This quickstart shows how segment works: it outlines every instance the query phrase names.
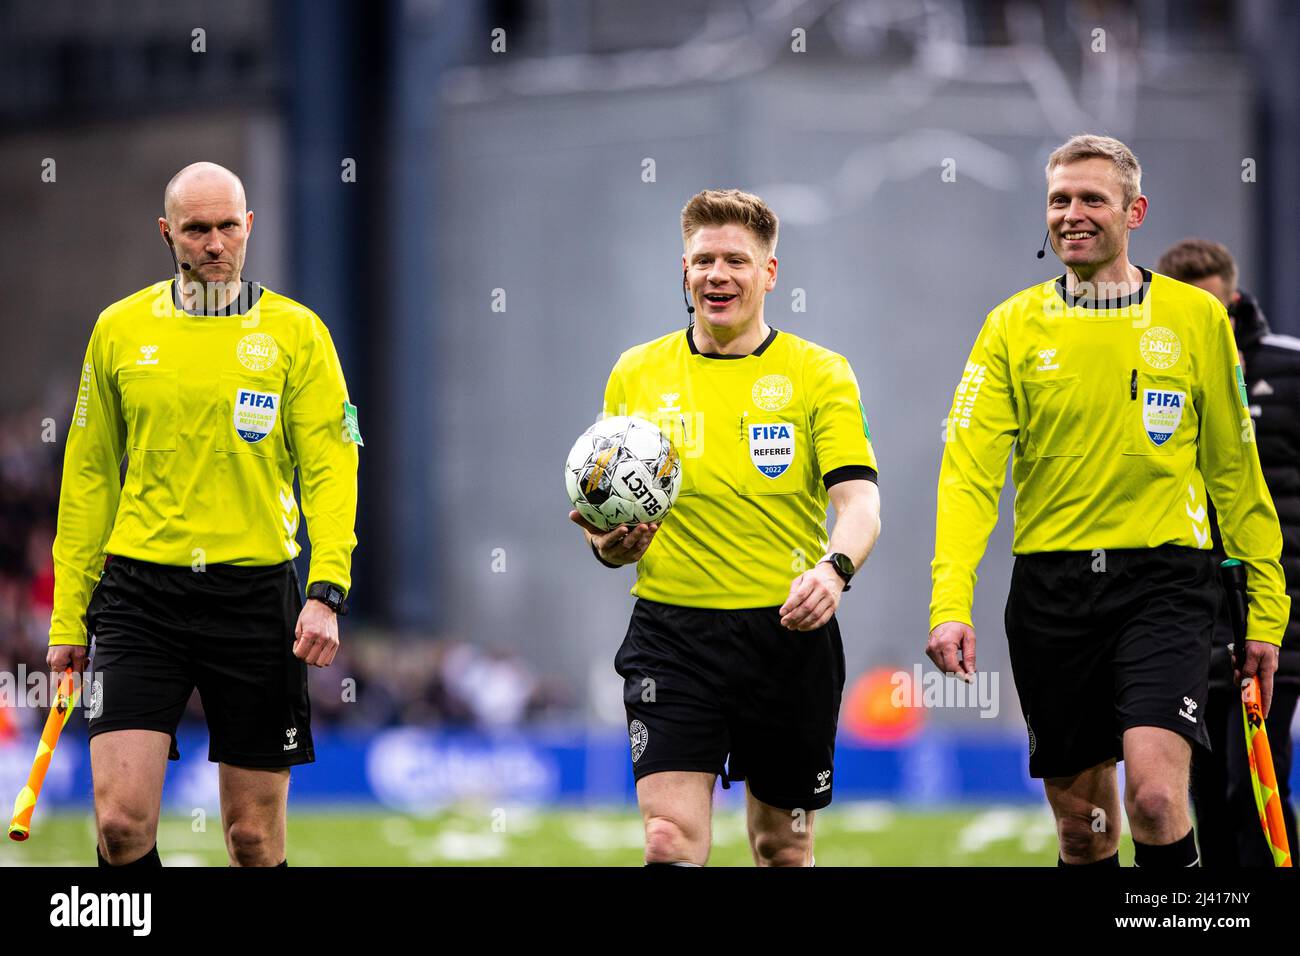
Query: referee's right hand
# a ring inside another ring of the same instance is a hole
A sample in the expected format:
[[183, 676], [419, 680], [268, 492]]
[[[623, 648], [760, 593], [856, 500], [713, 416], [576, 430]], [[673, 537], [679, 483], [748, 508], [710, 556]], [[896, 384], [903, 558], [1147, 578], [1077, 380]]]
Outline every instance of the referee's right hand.
[[47, 653], [47, 664], [53, 675], [61, 675], [70, 667], [77, 673], [83, 672], [86, 664], [87, 645], [56, 644], [49, 646]]
[[660, 523], [641, 523], [635, 526], [621, 525], [606, 532], [599, 529], [584, 519], [577, 510], [569, 512], [569, 519], [584, 529], [588, 534], [598, 553], [603, 560], [611, 564], [623, 565], [636, 563], [645, 554]]
[[953, 621], [939, 624], [930, 633], [926, 652], [931, 661], [946, 674], [954, 674], [968, 683], [973, 680], [976, 672], [975, 646], [976, 642], [974, 629], [967, 624]]

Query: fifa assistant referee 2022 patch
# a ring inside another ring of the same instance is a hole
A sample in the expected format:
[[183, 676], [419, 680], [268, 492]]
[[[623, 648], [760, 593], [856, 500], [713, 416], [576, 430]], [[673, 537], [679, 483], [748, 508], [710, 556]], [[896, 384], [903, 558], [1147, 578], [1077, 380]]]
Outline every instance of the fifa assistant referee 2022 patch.
[[1148, 437], [1157, 446], [1163, 445], [1175, 432], [1182, 418], [1186, 397], [1184, 392], [1176, 390], [1147, 388], [1143, 390], [1143, 420]]
[[240, 388], [236, 392], [235, 400], [233, 404], [233, 423], [238, 436], [244, 441], [251, 444], [259, 442], [271, 432], [276, 423], [281, 394]]

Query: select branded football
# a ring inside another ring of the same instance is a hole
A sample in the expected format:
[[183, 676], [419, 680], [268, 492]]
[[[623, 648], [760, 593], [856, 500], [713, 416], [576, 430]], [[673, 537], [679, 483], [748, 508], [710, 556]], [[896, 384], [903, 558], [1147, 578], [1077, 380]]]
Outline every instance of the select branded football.
[[599, 420], [580, 436], [569, 453], [565, 467], [566, 488], [573, 506], [592, 525], [607, 531], [623, 523], [661, 522], [674, 504], [681, 482], [680, 459], [668, 438], [651, 422], [638, 417], [616, 416]]

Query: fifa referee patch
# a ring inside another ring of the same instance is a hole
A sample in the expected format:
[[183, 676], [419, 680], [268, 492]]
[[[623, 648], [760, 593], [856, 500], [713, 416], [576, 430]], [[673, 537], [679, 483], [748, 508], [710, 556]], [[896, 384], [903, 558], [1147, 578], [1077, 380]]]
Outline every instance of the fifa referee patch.
[[360, 434], [356, 407], [350, 403], [345, 401], [343, 405], [342, 436], [344, 442], [356, 444], [364, 448], [364, 442]]
[[778, 477], [785, 472], [793, 461], [795, 452], [795, 428], [791, 423], [778, 422], [774, 423], [750, 425], [748, 430], [751, 461], [761, 474], [770, 479]]
[[1245, 380], [1242, 368], [1239, 363], [1236, 367], [1236, 377], [1239, 393], [1243, 408], [1249, 408], [1249, 404]]

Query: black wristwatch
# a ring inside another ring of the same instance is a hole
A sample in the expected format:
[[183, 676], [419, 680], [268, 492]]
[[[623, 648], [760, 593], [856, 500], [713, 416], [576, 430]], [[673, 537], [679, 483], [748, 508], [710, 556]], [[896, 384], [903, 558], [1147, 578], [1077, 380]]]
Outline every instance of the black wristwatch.
[[844, 582], [844, 591], [850, 590], [850, 582], [855, 573], [855, 568], [851, 559], [843, 553], [833, 552], [825, 555], [818, 563], [829, 562]]
[[347, 606], [345, 602], [345, 593], [343, 589], [335, 584], [327, 582], [314, 582], [309, 585], [306, 593], [307, 599], [315, 599], [325, 604], [338, 615], [343, 616], [347, 614]]

